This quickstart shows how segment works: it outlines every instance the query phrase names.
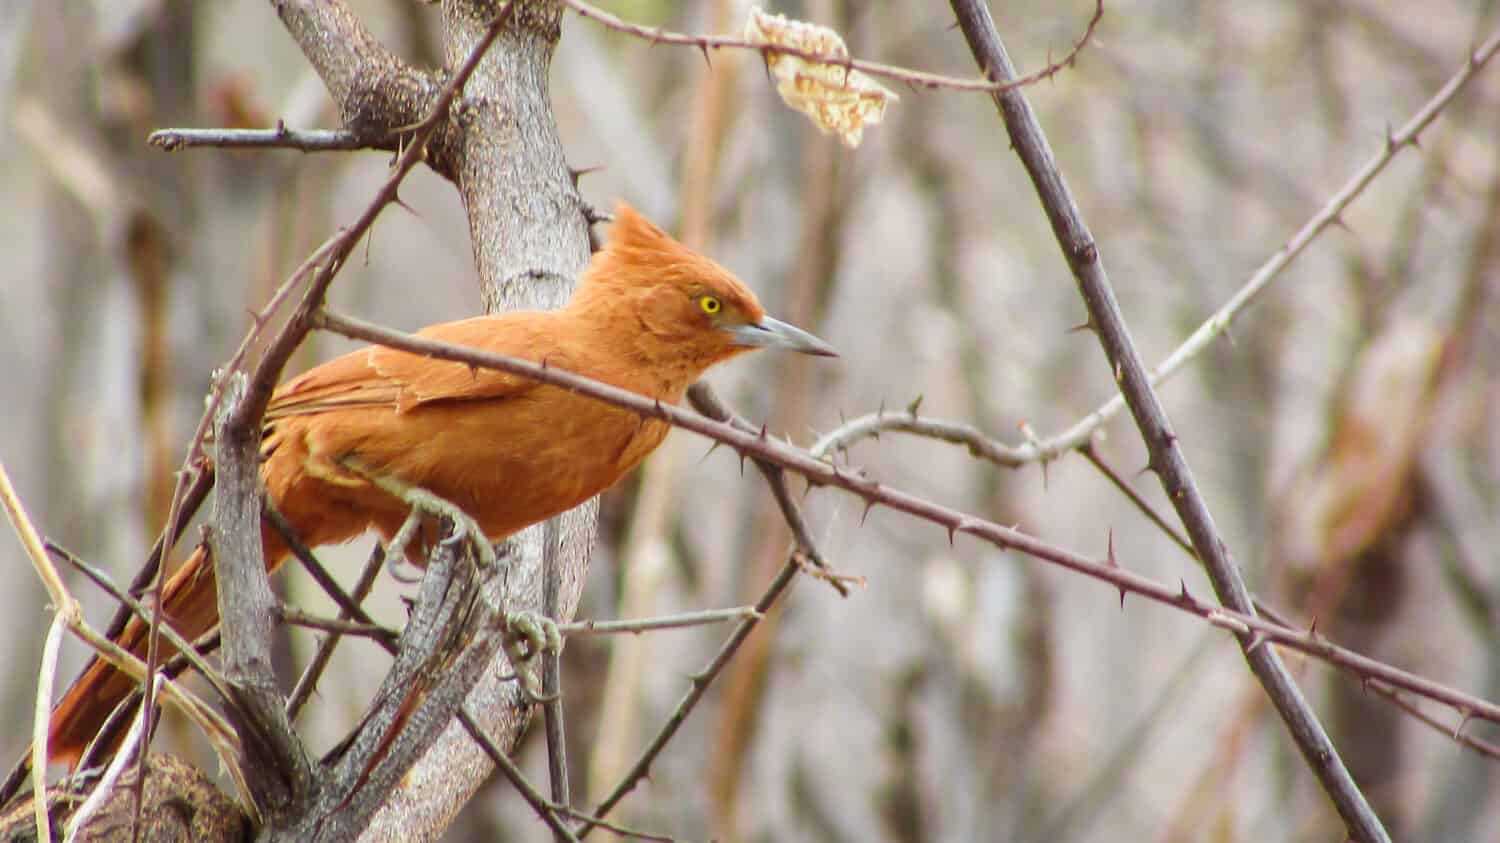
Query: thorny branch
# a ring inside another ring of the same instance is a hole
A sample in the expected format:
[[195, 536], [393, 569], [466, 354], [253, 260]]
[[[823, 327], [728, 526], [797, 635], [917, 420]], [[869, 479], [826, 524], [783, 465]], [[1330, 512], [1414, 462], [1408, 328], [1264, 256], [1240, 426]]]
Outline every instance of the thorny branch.
[[556, 839], [578, 843], [578, 837], [567, 827], [556, 808], [534, 787], [505, 752], [501, 750], [468, 710], [461, 707], [458, 713], [459, 720], [476, 743], [481, 747], [491, 760], [538, 816], [548, 825]]
[[698, 434], [729, 447], [748, 458], [760, 459], [803, 476], [813, 485], [832, 486], [856, 495], [870, 504], [896, 510], [937, 525], [953, 536], [964, 534], [1073, 570], [1137, 596], [1199, 617], [1219, 627], [1255, 637], [1254, 649], [1271, 642], [1323, 660], [1362, 678], [1376, 679], [1451, 707], [1469, 717], [1500, 723], [1500, 705], [1465, 693], [1342, 648], [1314, 630], [1298, 631], [1256, 616], [1226, 609], [1193, 597], [1182, 584], [1175, 587], [1135, 574], [1110, 557], [1100, 561], [1062, 548], [997, 523], [955, 510], [878, 482], [859, 469], [832, 464], [822, 455], [805, 451], [773, 439], [558, 368], [470, 348], [433, 341], [323, 310], [314, 317], [318, 327], [347, 336], [435, 358], [501, 371], [570, 390]]
[[693, 676], [689, 687], [659, 730], [619, 783], [594, 809], [589, 819], [584, 820], [577, 833], [580, 838], [586, 836], [641, 781], [649, 774], [650, 766], [683, 724], [717, 677], [758, 624], [761, 618], [775, 606], [789, 588], [801, 566], [795, 558], [784, 565], [755, 605], [755, 615], [742, 621], [703, 670]]
[[[1088, 312], [1087, 326], [1095, 333], [1151, 458], [1149, 462], [1193, 543], [1218, 599], [1229, 609], [1255, 618], [1252, 600], [1238, 568], [1218, 530], [1123, 317], [1094, 238], [1058, 168], [1047, 138], [1022, 92], [1012, 91], [992, 96], [1010, 141], [1031, 179]], [[1250, 669], [1286, 726], [1287, 732], [1345, 824], [1350, 837], [1374, 843], [1391, 838], [1350, 773], [1317, 716], [1277, 654], [1260, 646], [1261, 636], [1247, 628], [1235, 633]], [[1016, 75], [987, 6], [974, 0], [952, 0], [951, 4], [976, 62], [991, 79], [1006, 80]]]
[[912, 70], [891, 65], [861, 60], [847, 56], [829, 55], [783, 46], [773, 46], [732, 36], [688, 34], [632, 23], [581, 0], [564, 0], [565, 4], [582, 17], [593, 20], [609, 29], [638, 37], [650, 42], [695, 47], [707, 56], [708, 50], [729, 49], [751, 50], [766, 56], [774, 53], [793, 56], [815, 63], [836, 66], [903, 83], [916, 88], [988, 92], [993, 93], [1029, 85], [1050, 78], [1073, 65], [1084, 48], [1091, 40], [1104, 12], [1103, 0], [1096, 0], [1095, 9], [1082, 34], [1065, 56], [1026, 76], [1003, 83], [985, 79], [965, 79]]
[[[1399, 130], [1388, 134], [1380, 151], [1369, 160], [1253, 274], [1240, 289], [1148, 374], [1152, 388], [1166, 382], [1228, 331], [1234, 320], [1324, 232], [1342, 224], [1342, 215], [1404, 148], [1417, 148], [1420, 135], [1500, 50], [1500, 32], [1494, 33], [1471, 53], [1465, 63]], [[1126, 408], [1125, 399], [1118, 391], [1098, 407], [1065, 430], [1047, 438], [1031, 439], [1013, 447], [993, 442], [994, 456], [987, 459], [1009, 466], [1030, 462], [1049, 462], [1089, 442], [1101, 428]], [[877, 413], [850, 420], [847, 425], [851, 430], [883, 430]]]

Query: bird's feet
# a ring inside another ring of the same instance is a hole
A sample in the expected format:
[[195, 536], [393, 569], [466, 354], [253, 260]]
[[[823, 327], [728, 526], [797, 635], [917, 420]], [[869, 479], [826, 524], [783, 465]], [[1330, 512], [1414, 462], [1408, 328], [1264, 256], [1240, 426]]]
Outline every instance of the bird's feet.
[[557, 653], [562, 647], [561, 634], [556, 623], [552, 619], [537, 613], [527, 611], [508, 614], [503, 637], [503, 646], [514, 671], [513, 675], [502, 678], [517, 680], [523, 695], [528, 702], [537, 704], [551, 702], [556, 697], [545, 694], [536, 666], [537, 656], [544, 653]]
[[452, 527], [451, 538], [469, 542], [474, 549], [481, 568], [494, 571], [499, 564], [495, 549], [477, 522], [460, 507], [444, 498], [419, 487], [405, 485], [386, 477], [371, 476], [370, 478], [378, 487], [399, 498], [411, 508], [411, 512], [401, 527], [388, 543], [385, 553], [388, 562], [404, 558], [407, 547], [419, 529], [425, 516], [448, 520]]
[[477, 522], [461, 508], [441, 497], [418, 487], [406, 487], [400, 497], [412, 508], [414, 514], [421, 513], [448, 520], [452, 526], [451, 538], [467, 540], [475, 550], [481, 568], [494, 571], [498, 565], [498, 557], [493, 546]]
[[420, 526], [422, 515], [448, 519], [452, 526], [452, 537], [467, 540], [472, 544], [481, 567], [494, 570], [498, 564], [496, 552], [479, 524], [459, 506], [444, 498], [418, 486], [406, 484], [395, 478], [370, 469], [353, 456], [347, 456], [337, 461], [340, 466], [407, 504], [412, 512], [388, 545], [386, 553], [388, 559], [402, 557], [408, 545]]

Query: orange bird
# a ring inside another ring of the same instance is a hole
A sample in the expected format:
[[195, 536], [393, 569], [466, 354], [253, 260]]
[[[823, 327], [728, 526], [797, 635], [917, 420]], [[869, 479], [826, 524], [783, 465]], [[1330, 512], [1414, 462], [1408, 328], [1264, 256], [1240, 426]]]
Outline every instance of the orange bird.
[[[445, 513], [443, 502], [460, 508], [490, 540], [499, 540], [578, 505], [616, 483], [664, 441], [670, 425], [521, 377], [372, 345], [329, 361], [280, 386], [270, 401], [264, 420], [261, 475], [269, 500], [308, 546], [346, 542], [372, 528], [389, 542], [414, 509]], [[429, 326], [419, 336], [540, 362], [587, 376], [661, 401], [679, 403], [688, 387], [711, 366], [749, 350], [768, 347], [826, 356], [836, 354], [822, 339], [767, 316], [754, 294], [720, 264], [689, 250], [621, 202], [606, 248], [594, 255], [569, 303], [558, 311], [506, 313]], [[134, 682], [95, 659], [56, 706], [50, 723], [51, 759], [74, 764], [116, 705], [134, 689]], [[166, 619], [189, 641], [207, 632], [218, 622], [214, 571], [206, 546], [200, 546], [166, 582], [161, 600]], [[273, 571], [290, 553], [274, 526], [261, 525], [266, 562]], [[147, 628], [133, 619], [120, 634], [120, 644], [144, 659]]]

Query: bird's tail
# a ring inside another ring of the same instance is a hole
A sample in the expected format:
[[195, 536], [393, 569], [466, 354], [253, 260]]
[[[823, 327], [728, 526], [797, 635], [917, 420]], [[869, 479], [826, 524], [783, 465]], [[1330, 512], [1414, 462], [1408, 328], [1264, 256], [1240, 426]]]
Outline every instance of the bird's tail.
[[[55, 707], [50, 720], [48, 749], [50, 760], [75, 765], [119, 703], [136, 689], [138, 683], [96, 656]], [[165, 618], [184, 639], [191, 641], [212, 629], [219, 622], [214, 570], [208, 547], [204, 544], [199, 546], [187, 560], [164, 584], [161, 603]], [[144, 661], [147, 655], [148, 626], [137, 618], [132, 618], [115, 640], [120, 646]], [[158, 645], [158, 664], [164, 663], [178, 651], [163, 638]]]

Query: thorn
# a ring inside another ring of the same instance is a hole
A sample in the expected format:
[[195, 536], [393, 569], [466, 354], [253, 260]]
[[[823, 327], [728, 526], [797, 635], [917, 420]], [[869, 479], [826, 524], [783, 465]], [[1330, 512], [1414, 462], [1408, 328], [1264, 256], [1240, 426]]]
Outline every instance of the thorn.
[[[1107, 567], [1117, 569], [1121, 568], [1115, 555], [1113, 543], [1113, 532], [1112, 527], [1108, 529], [1107, 538], [1107, 550], [1106, 563]], [[1119, 608], [1123, 612], [1124, 604], [1127, 590], [1123, 584], [1117, 583], [1117, 587], [1119, 594]]]
[[661, 400], [657, 397], [653, 402], [654, 413], [659, 417], [664, 416], [665, 412]]
[[1191, 596], [1185, 584], [1185, 580], [1180, 580], [1180, 592], [1177, 601], [1185, 605], [1192, 605], [1196, 604], [1196, 600]]
[[414, 217], [421, 219], [421, 215], [416, 209], [411, 206], [398, 194], [389, 201], [409, 213]]
[[918, 394], [908, 406], [906, 411], [913, 417], [917, 416], [920, 406], [923, 401], [924, 397], [922, 394]]
[[743, 478], [744, 473], [746, 454], [742, 451], [738, 451], [739, 459], [739, 468], [740, 474]]
[[948, 525], [947, 530], [950, 546], [950, 547], [954, 545], [956, 528], [957, 530], [957, 525]]
[[878, 419], [882, 418], [885, 411], [885, 400], [883, 397], [879, 403], [874, 416]]
[[[570, 179], [574, 187], [578, 188], [581, 177], [604, 169], [604, 165], [592, 165], [592, 166], [580, 168], [569, 168], [569, 173]], [[592, 211], [591, 206], [588, 210]]]
[[1317, 619], [1315, 616], [1311, 622], [1308, 632], [1308, 637], [1311, 639], [1316, 640], [1318, 636], [1317, 629]]
[[1257, 630], [1252, 633], [1251, 639], [1244, 651], [1248, 654], [1252, 653], [1266, 642], [1267, 638], [1261, 630]]
[[723, 445], [723, 442], [716, 440], [711, 440], [711, 445], [704, 453], [700, 459], [700, 463], [704, 461], [718, 449]]
[[872, 499], [867, 499], [861, 516], [860, 523], [861, 527], [865, 525], [868, 515], [876, 504], [876, 502]]
[[1065, 333], [1072, 334], [1086, 331], [1095, 332], [1095, 327], [1091, 314], [1085, 321], [1067, 329]]
[[712, 65], [709, 52], [708, 45], [705, 43], [701, 43], [698, 45], [706, 65], [710, 69], [712, 69]]
[[1461, 716], [1461, 719], [1454, 729], [1453, 736], [1455, 740], [1461, 740], [1463, 729], [1473, 717], [1473, 712], [1466, 707], [1462, 707], [1457, 709]]
[[758, 438], [764, 442], [767, 438], [767, 427], [765, 423], [763, 423], [758, 434]]

